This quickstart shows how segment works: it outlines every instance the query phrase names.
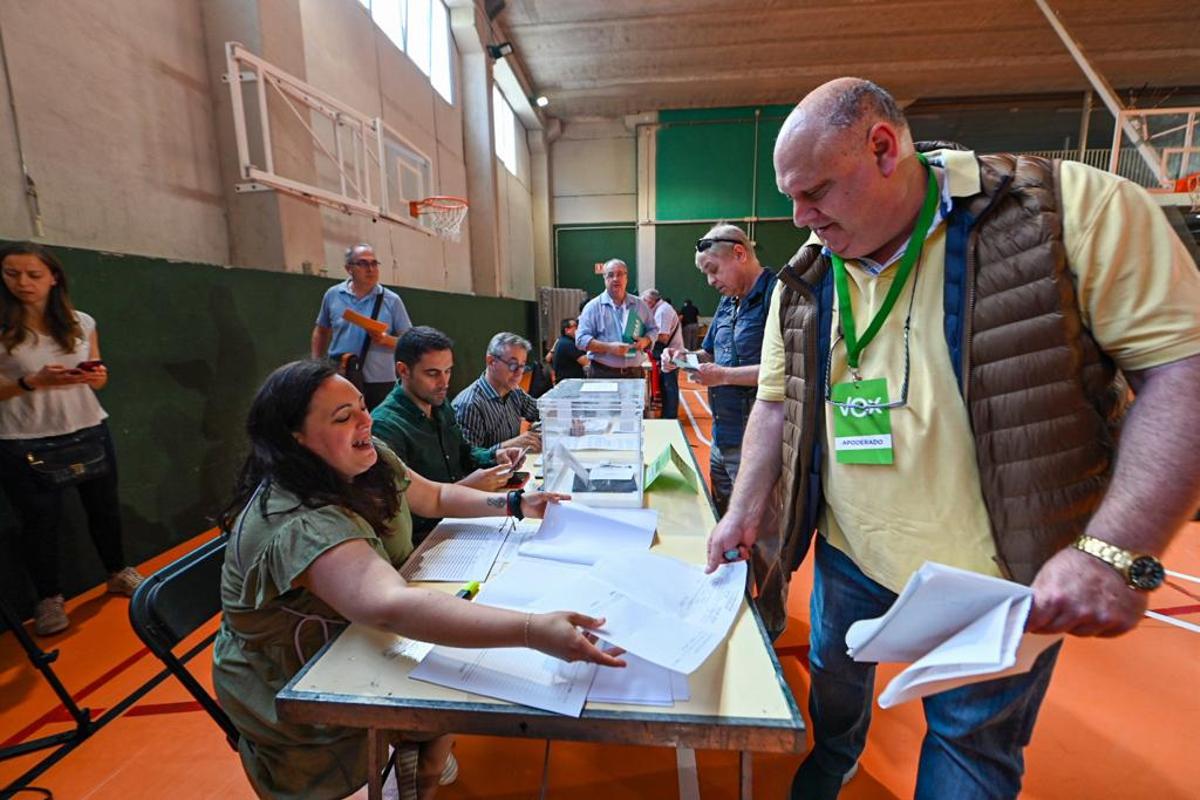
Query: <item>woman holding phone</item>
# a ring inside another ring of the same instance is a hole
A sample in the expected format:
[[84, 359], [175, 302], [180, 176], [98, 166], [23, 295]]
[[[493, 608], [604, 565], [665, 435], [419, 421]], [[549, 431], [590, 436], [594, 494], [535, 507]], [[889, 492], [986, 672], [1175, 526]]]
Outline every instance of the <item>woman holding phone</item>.
[[115, 456], [104, 410], [94, 393], [107, 383], [108, 373], [101, 359], [95, 319], [72, 306], [65, 272], [58, 258], [44, 246], [23, 241], [0, 248], [0, 481], [22, 525], [18, 548], [38, 593], [34, 629], [38, 635], [52, 635], [69, 626], [58, 576], [59, 534], [63, 493], [72, 486], [78, 490], [86, 515], [90, 535], [108, 574], [107, 591], [130, 596], [143, 577], [126, 563], [122, 545]]
[[[567, 661], [584, 660], [611, 667], [625, 666], [615, 653], [599, 649], [589, 631], [605, 621], [574, 612], [522, 613], [465, 602], [447, 593], [408, 585], [397, 570], [412, 553], [412, 513], [428, 517], [542, 516], [547, 505], [566, 496], [535, 492], [486, 493], [460, 484], [432, 482], [406, 467], [384, 443], [372, 437], [372, 418], [360, 392], [326, 360], [285, 364], [268, 377], [252, 403], [247, 422], [250, 447], [233, 498], [218, 520], [229, 538], [221, 580], [223, 619], [214, 647], [213, 683], [220, 703], [239, 731], [241, 762], [260, 797], [314, 800], [366, 796], [367, 731], [331, 725], [305, 725], [279, 719], [274, 696], [341, 627], [352, 621], [426, 642], [467, 648], [530, 647]], [[400, 770], [402, 795], [429, 799], [458, 772], [446, 735], [403, 749], [417, 760]]]

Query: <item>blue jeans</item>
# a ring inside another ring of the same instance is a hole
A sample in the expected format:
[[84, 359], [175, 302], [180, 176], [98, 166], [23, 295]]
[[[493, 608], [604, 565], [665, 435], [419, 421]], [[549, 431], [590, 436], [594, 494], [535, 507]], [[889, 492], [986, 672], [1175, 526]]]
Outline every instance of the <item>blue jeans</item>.
[[[922, 745], [915, 797], [919, 800], [1016, 798], [1024, 769], [1023, 748], [1028, 744], [1061, 644], [1046, 649], [1028, 673], [966, 686], [926, 697], [923, 701], [928, 729]], [[809, 702], [815, 740], [812, 757], [825, 773], [846, 774], [858, 759], [864, 747], [871, 717], [875, 664], [855, 662], [846, 654], [845, 633], [853, 622], [883, 615], [897, 595], [866, 577], [849, 557], [817, 536], [814, 585], [811, 597], [811, 688]]]

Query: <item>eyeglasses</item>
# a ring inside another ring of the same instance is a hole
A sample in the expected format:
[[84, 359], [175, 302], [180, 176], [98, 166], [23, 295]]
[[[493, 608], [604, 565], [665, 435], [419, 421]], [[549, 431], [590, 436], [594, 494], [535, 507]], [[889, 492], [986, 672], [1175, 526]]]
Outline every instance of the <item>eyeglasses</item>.
[[348, 262], [350, 266], [365, 268], [377, 268], [381, 265], [379, 261], [372, 259], [359, 259]]
[[723, 238], [717, 237], [715, 238], [702, 238], [697, 241], [695, 246], [698, 253], [702, 253], [708, 250], [715, 244], [720, 242], [745, 245], [742, 241], [729, 238]]
[[512, 372], [516, 372], [520, 371], [525, 372], [531, 372], [533, 368], [533, 364], [523, 363], [515, 359], [510, 360], [506, 360], [496, 357], [497, 362], [504, 365]]

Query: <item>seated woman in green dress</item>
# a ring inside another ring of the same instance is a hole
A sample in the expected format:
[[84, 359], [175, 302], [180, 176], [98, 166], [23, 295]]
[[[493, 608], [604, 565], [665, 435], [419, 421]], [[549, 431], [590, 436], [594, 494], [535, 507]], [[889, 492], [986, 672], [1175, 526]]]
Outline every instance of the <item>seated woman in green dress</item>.
[[[251, 447], [234, 496], [219, 523], [230, 536], [221, 582], [223, 618], [214, 649], [214, 685], [219, 701], [240, 732], [239, 752], [253, 787], [262, 797], [318, 799], [365, 795], [367, 738], [364, 729], [295, 724], [278, 719], [273, 697], [340, 626], [357, 621], [419, 640], [460, 647], [528, 646], [568, 661], [585, 660], [612, 667], [625, 666], [615, 654], [599, 650], [592, 636], [579, 630], [600, 627], [604, 621], [573, 612], [525, 614], [464, 602], [446, 593], [408, 586], [396, 571], [412, 551], [410, 512], [429, 517], [505, 516], [506, 511], [536, 517], [562, 496], [543, 493], [491, 494], [458, 485], [431, 482], [406, 469], [391, 451], [371, 437], [371, 417], [358, 390], [325, 362], [299, 361], [281, 367], [268, 378], [253, 401], [247, 424]], [[421, 744], [417, 780], [420, 798], [432, 797], [444, 770], [453, 772], [448, 735]]]

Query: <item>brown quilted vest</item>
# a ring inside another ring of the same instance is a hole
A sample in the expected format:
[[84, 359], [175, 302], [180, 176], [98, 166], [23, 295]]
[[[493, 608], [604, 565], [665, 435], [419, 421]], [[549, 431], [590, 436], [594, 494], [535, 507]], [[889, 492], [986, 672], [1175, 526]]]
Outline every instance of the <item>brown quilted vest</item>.
[[[1063, 243], [1056, 163], [1041, 158], [1009, 155], [979, 156], [982, 192], [965, 200], [968, 212], [977, 219], [967, 242], [962, 353], [963, 399], [968, 405], [982, 487], [1001, 570], [1007, 577], [1028, 585], [1049, 557], [1081, 534], [1107, 488], [1115, 458], [1116, 432], [1129, 398], [1128, 384], [1083, 325]], [[823, 497], [819, 493], [820, 465], [812, 463], [815, 437], [824, 438], [823, 353], [819, 353], [819, 311], [816, 292], [831, 266], [816, 246], [802, 248], [781, 272], [781, 324], [786, 356], [780, 535], [778, 557], [759, 573], [760, 607], [769, 629], [783, 629], [787, 582], [807, 550]]]

